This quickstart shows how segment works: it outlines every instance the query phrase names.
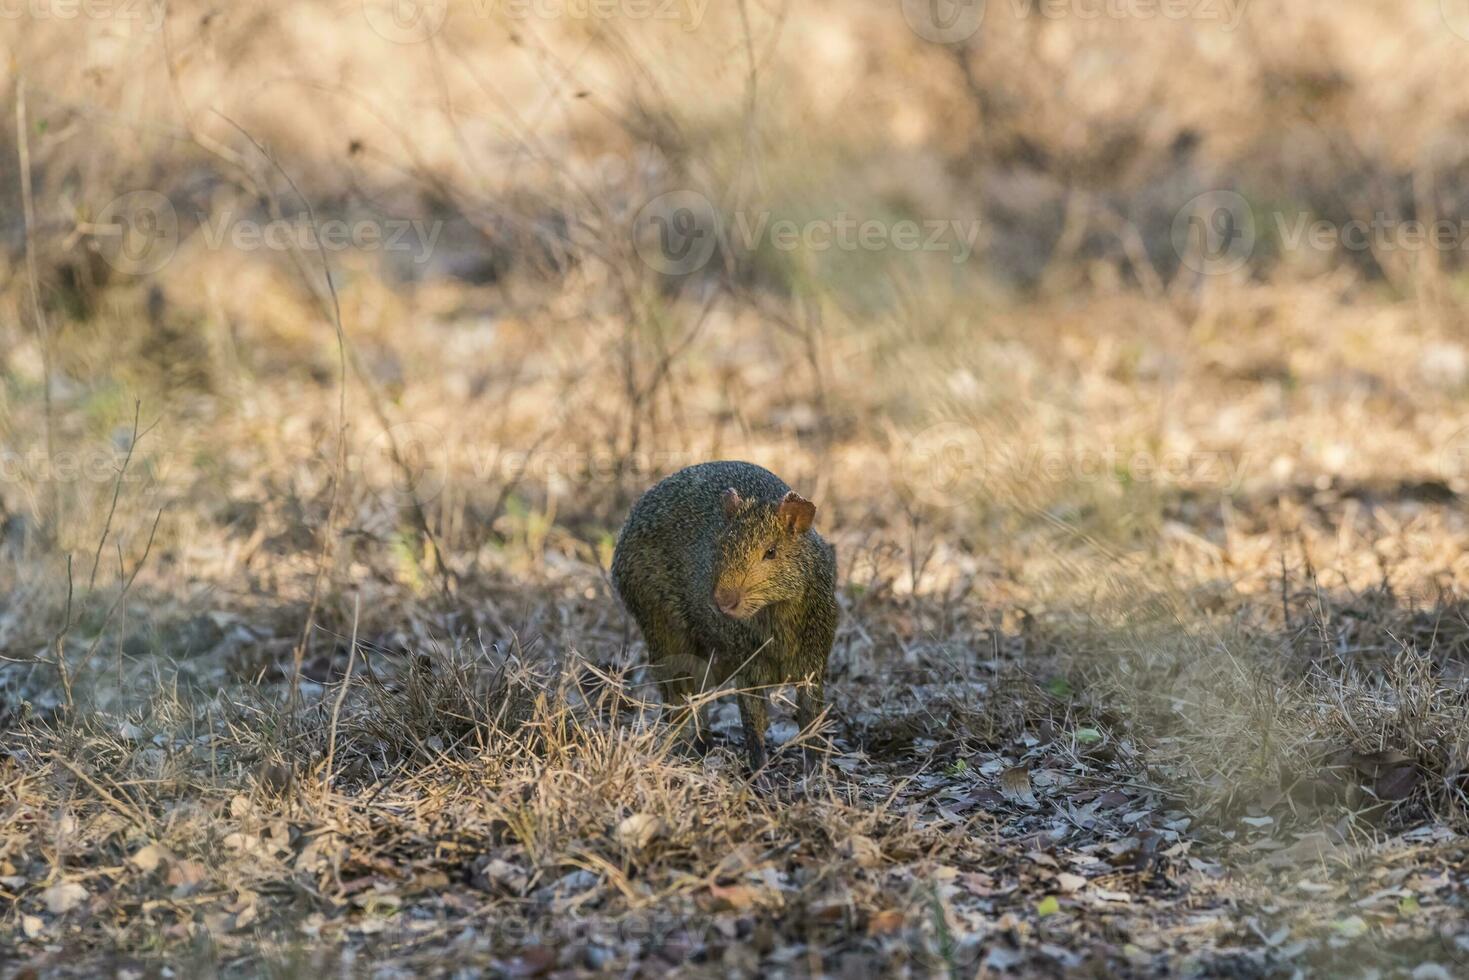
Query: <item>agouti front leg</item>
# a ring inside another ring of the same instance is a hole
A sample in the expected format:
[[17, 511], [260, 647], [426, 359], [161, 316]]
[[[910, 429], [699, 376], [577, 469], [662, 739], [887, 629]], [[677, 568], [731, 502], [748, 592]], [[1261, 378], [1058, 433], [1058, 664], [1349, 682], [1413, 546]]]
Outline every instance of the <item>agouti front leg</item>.
[[797, 689], [797, 716], [800, 727], [804, 731], [810, 727], [820, 715], [824, 707], [824, 683], [822, 678], [813, 676], [799, 685]]
[[738, 702], [751, 772], [764, 769], [767, 760], [764, 743], [768, 722], [767, 706], [764, 692], [755, 692], [738, 694]]
[[[813, 676], [797, 687], [797, 719], [804, 738], [809, 735], [809, 730], [822, 713], [824, 706], [824, 683], [821, 677]], [[810, 773], [816, 766], [816, 753], [812, 751], [808, 742], [803, 740], [802, 751], [804, 768]]]

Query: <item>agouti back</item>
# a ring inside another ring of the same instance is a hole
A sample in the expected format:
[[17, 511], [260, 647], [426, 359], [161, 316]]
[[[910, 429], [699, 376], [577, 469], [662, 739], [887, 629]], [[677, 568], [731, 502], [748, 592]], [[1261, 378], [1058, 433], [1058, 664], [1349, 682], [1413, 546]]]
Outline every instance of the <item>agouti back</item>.
[[635, 503], [621, 532], [612, 561], [612, 583], [646, 639], [650, 664], [668, 710], [678, 709], [689, 696], [714, 688], [738, 674], [739, 706], [750, 765], [757, 770], [764, 767], [768, 688], [785, 683], [798, 683], [798, 719], [804, 728], [822, 711], [824, 673], [837, 626], [834, 549], [812, 528], [816, 508], [768, 470], [747, 462], [719, 461], [690, 466], [658, 482]]

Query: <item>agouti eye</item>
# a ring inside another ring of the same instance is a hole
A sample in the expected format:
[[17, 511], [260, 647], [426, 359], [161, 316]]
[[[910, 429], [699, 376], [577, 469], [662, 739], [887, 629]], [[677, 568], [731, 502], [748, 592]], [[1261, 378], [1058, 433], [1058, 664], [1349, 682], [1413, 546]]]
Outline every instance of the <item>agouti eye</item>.
[[763, 555], [763, 560], [773, 560], [777, 554], [777, 550], [775, 546], [771, 546]]

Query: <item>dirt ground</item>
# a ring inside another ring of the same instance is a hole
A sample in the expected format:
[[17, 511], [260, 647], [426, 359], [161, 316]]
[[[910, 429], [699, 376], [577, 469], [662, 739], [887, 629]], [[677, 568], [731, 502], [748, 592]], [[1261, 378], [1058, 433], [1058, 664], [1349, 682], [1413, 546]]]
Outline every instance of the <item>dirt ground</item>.
[[[1469, 970], [1469, 284], [1469, 92], [1447, 83], [1469, 52], [1469, 19], [1451, 3], [1182, 4], [1167, 18], [1144, 5], [1006, 4], [845, 3], [499, 4], [282, 4], [28, 8], [0, 22], [0, 379], [0, 976], [926, 976], [1455, 977]], [[713, 703], [707, 752], [677, 740], [606, 573], [618, 529], [636, 495], [682, 465], [719, 458], [759, 461], [817, 503], [816, 527], [837, 547], [841, 619], [827, 674], [828, 713], [800, 732], [791, 689], [777, 690], [768, 769], [748, 773], [733, 698]]]

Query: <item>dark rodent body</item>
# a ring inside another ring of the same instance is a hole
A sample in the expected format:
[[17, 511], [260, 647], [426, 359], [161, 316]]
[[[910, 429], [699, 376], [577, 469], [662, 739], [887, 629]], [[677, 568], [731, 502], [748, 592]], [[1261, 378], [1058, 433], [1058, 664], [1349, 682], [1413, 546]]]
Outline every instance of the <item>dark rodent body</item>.
[[[823, 677], [837, 622], [834, 549], [811, 528], [782, 537], [775, 517], [790, 488], [774, 474], [754, 464], [724, 460], [686, 467], [652, 487], [634, 505], [619, 537], [612, 563], [613, 584], [644, 635], [651, 665], [667, 705], [672, 709], [689, 695], [718, 686], [737, 674], [740, 689], [758, 689], [739, 698], [752, 766], [763, 766], [767, 690], [757, 690], [784, 683], [804, 682], [798, 692], [799, 721], [805, 726], [821, 711]], [[743, 620], [721, 612], [712, 599], [722, 577], [739, 581], [741, 563], [762, 574], [776, 598]], [[780, 560], [766, 573], [744, 551], [763, 551], [772, 534], [781, 544]], [[739, 496], [743, 510], [732, 516], [721, 499], [731, 487]]]

